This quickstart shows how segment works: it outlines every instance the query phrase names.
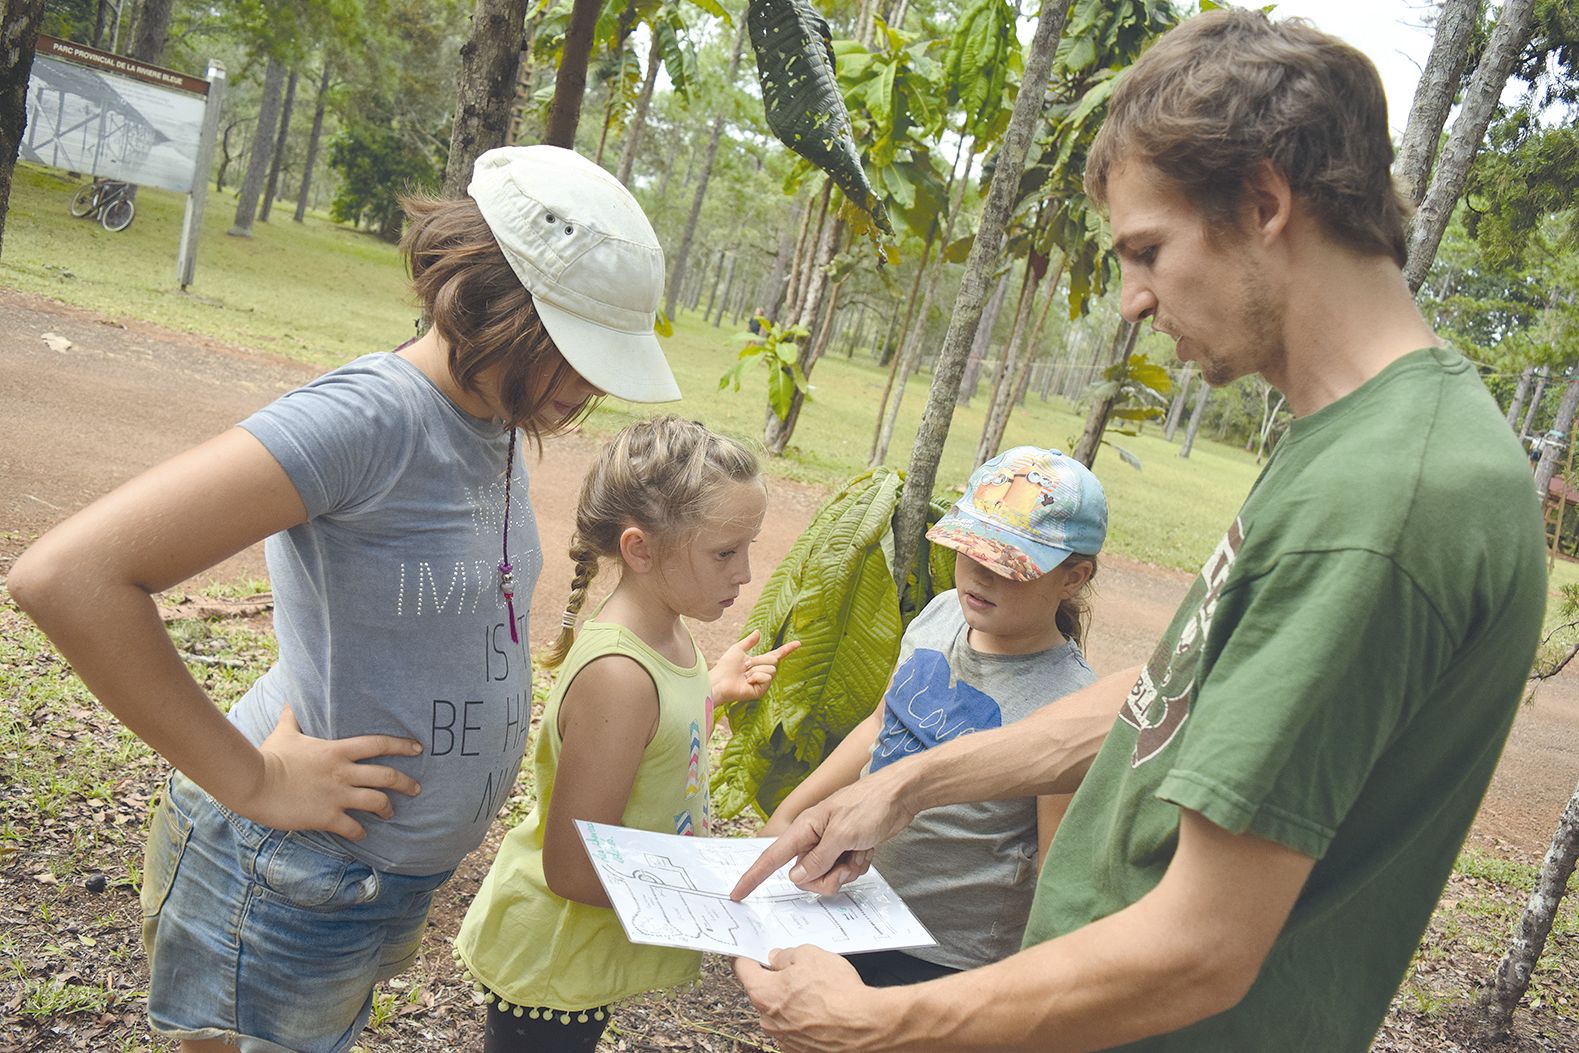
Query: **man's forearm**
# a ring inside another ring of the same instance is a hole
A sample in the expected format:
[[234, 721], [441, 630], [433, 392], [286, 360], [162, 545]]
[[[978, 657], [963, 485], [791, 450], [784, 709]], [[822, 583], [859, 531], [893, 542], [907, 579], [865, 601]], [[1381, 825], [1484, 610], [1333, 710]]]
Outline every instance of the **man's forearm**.
[[1315, 861], [1288, 848], [1247, 835], [1231, 835], [1195, 813], [1182, 813], [1178, 851], [1158, 887], [1127, 908], [990, 966], [902, 990], [886, 1008], [892, 1044], [867, 1045], [868, 1049], [915, 1051], [1034, 1050], [1044, 1053], [1084, 1053], [1175, 1031], [1234, 1007], [1251, 987], [1301, 891]]
[[1009, 726], [964, 736], [890, 766], [869, 777], [868, 781], [882, 780], [910, 814], [948, 804], [1074, 792], [1104, 740], [1139, 672], [1138, 667], [1117, 672], [1046, 706]]
[[1215, 968], [1211, 957], [1175, 933], [1142, 932], [1152, 922], [1178, 922], [1137, 906], [1053, 941], [1029, 948], [999, 963], [898, 992], [898, 1004], [888, 1008], [896, 1013], [886, 1029], [891, 1040], [873, 1048], [899, 1053], [1035, 1050], [1039, 1053], [1086, 1053], [1176, 1030], [1233, 1006], [1244, 993], [1236, 978]]

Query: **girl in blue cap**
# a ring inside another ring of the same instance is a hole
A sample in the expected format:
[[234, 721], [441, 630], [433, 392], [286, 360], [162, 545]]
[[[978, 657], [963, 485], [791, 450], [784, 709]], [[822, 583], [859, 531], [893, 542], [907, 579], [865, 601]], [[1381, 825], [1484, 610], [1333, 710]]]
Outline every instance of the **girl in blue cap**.
[[[999, 455], [973, 471], [961, 500], [928, 533], [929, 541], [956, 550], [956, 589], [937, 595], [905, 630], [895, 672], [879, 706], [782, 802], [761, 833], [775, 837], [806, 809], [852, 782], [901, 758], [969, 733], [1010, 723], [1096, 680], [1081, 651], [1089, 615], [1089, 587], [1106, 531], [1107, 509], [1103, 489], [1087, 467], [1057, 451], [1022, 446]], [[913, 983], [1000, 960], [1019, 949], [1041, 859], [1069, 800], [1065, 796], [948, 806], [924, 811], [906, 830], [877, 848], [872, 862], [938, 941], [934, 947], [848, 956], [867, 984], [877, 986]]]

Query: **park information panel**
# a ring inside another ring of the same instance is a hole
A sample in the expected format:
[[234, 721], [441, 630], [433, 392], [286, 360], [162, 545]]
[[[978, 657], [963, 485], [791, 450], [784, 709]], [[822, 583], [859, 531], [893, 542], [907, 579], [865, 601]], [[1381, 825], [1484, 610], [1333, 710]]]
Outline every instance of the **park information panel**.
[[192, 190], [198, 162], [209, 82], [40, 34], [29, 84], [27, 125], [19, 156], [31, 162], [94, 176], [187, 193]]
[[596, 871], [631, 942], [676, 947], [751, 958], [767, 965], [769, 950], [811, 944], [839, 954], [930, 946], [936, 943], [879, 873], [872, 869], [831, 896], [821, 896], [795, 888], [782, 867], [743, 903], [732, 902], [728, 895], [739, 878], [773, 840], [768, 838], [700, 838], [656, 833], [577, 820], [576, 825]]

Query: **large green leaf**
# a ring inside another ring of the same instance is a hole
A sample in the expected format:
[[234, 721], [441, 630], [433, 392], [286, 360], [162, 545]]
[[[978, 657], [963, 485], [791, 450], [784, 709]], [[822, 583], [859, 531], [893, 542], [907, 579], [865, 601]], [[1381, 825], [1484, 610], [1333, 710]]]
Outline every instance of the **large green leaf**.
[[775, 135], [788, 147], [826, 172], [870, 225], [890, 236], [893, 232], [884, 207], [868, 181], [852, 133], [850, 120], [835, 74], [834, 52], [828, 23], [804, 0], [752, 0], [746, 16], [757, 60], [766, 118]]
[[691, 91], [697, 80], [696, 59], [686, 39], [686, 28], [683, 21], [675, 11], [667, 10], [653, 25], [654, 40], [675, 93], [689, 103]]
[[960, 106], [965, 116], [964, 134], [980, 140], [991, 138], [991, 131], [1005, 107], [1003, 98], [1009, 70], [1011, 52], [1018, 52], [1015, 11], [1005, 0], [977, 0], [963, 14], [951, 38], [944, 60], [944, 86], [947, 100]]
[[902, 486], [902, 473], [881, 467], [856, 478], [828, 500], [768, 580], [744, 627], [762, 632], [765, 648], [798, 638], [802, 646], [782, 661], [772, 687], [760, 701], [730, 704], [725, 710], [733, 733], [712, 780], [718, 813], [727, 818], [750, 806], [766, 816], [879, 701], [894, 664], [904, 624], [933, 595], [952, 586], [952, 553], [928, 553], [924, 580], [911, 583], [903, 610], [885, 552], [891, 549], [892, 520]]

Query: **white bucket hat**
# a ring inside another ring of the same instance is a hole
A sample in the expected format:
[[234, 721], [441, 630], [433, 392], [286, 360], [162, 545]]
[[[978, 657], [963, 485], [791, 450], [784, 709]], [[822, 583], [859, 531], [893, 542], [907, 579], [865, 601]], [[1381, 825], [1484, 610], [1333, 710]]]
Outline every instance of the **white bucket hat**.
[[589, 383], [617, 398], [640, 403], [670, 402], [682, 397], [653, 329], [666, 275], [663, 253], [651, 225], [634, 197], [613, 175], [573, 151], [546, 145], [494, 148], [478, 157], [469, 190], [511, 267], [532, 297], [538, 314], [564, 359]]

